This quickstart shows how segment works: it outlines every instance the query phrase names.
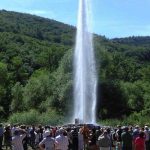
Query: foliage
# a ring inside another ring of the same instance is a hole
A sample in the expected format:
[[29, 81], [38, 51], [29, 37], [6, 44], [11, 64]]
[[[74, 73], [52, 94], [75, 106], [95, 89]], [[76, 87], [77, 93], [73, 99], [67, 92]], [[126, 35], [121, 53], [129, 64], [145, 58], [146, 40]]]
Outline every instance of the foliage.
[[17, 112], [25, 110], [24, 109], [23, 94], [23, 87], [18, 81], [14, 86], [13, 88], [12, 86], [12, 91], [11, 92], [12, 96], [11, 109], [12, 112]]
[[[148, 115], [144, 115], [143, 117], [143, 112], [141, 113], [134, 113], [128, 117], [124, 117], [123, 119], [110, 119], [100, 120], [99, 119], [98, 124], [105, 126], [111, 126], [116, 127], [118, 125], [126, 126], [133, 125], [137, 125], [137, 124], [141, 126], [141, 127], [147, 125], [149, 125], [150, 119]], [[149, 113], [149, 110], [148, 111]]]
[[44, 125], [48, 124], [46, 125], [55, 125], [62, 124], [63, 122], [63, 117], [59, 114], [57, 114], [55, 110], [49, 110], [48, 112], [40, 114], [38, 111], [34, 110], [30, 109], [32, 110], [27, 111], [29, 112], [16, 113], [11, 116], [10, 117], [8, 121], [13, 124], [16, 123], [29, 125], [33, 124], [35, 125], [40, 123], [40, 124]]
[[37, 124], [39, 121], [39, 113], [35, 110], [31, 110], [27, 112], [23, 112], [19, 113], [19, 112], [14, 114], [10, 116], [9, 121], [9, 122], [13, 124], [13, 123], [28, 124]]

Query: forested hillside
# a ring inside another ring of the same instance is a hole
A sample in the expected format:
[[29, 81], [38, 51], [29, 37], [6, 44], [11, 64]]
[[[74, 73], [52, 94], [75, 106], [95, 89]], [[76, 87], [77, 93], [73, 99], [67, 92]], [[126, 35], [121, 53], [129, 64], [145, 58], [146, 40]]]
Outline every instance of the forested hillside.
[[[0, 113], [1, 119], [8, 119], [12, 122], [37, 123], [49, 123], [53, 124], [60, 123], [65, 120], [69, 120], [69, 115], [71, 115], [73, 108], [73, 93], [72, 66], [73, 58], [72, 58], [75, 40], [75, 27], [71, 26], [52, 20], [32, 15], [2, 10], [0, 12]], [[94, 42], [99, 82], [98, 89], [97, 118], [100, 119], [117, 118], [121, 119], [126, 117], [138, 122], [143, 115], [147, 119], [150, 112], [150, 37], [134, 37], [115, 39], [110, 40], [102, 36], [94, 35]]]

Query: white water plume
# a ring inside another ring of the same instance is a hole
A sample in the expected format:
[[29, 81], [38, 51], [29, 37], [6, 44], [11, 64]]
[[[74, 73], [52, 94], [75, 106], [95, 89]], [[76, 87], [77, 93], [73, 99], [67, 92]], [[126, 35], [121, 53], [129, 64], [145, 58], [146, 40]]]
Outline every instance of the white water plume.
[[80, 120], [84, 123], [95, 123], [96, 121], [96, 103], [97, 77], [96, 69], [94, 52], [93, 45], [93, 40], [91, 28], [90, 11], [90, 1], [88, 0], [79, 0], [78, 21], [77, 27], [76, 44], [74, 54], [74, 114], [73, 119], [77, 119], [76, 118]]

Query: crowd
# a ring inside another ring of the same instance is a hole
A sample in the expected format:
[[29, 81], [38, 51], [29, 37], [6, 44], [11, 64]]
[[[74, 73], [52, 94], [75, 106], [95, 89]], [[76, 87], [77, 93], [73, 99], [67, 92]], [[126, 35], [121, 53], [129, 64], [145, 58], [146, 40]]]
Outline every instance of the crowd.
[[106, 127], [94, 126], [90, 127], [86, 125], [70, 126], [59, 126], [61, 127], [46, 126], [44, 127], [40, 125], [39, 126], [11, 125], [4, 126], [0, 123], [0, 150], [4, 149], [19, 150], [27, 150], [31, 149], [38, 150], [150, 150], [150, 132], [148, 126], [143, 127], [135, 126], [126, 126], [122, 127], [118, 125], [117, 127]]

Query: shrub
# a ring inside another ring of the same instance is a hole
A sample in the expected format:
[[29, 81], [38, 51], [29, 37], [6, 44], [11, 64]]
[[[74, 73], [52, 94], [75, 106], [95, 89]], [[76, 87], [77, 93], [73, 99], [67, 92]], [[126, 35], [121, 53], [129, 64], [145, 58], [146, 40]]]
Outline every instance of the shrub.
[[31, 110], [27, 112], [15, 113], [11, 116], [10, 117], [8, 122], [12, 123], [15, 124], [13, 123], [28, 124], [35, 124], [39, 122], [39, 113], [35, 110]]
[[31, 111], [19, 113], [15, 113], [11, 116], [10, 117], [8, 121], [9, 123], [16, 124], [16, 123], [30, 125], [34, 124], [34, 125], [38, 124], [47, 125], [60, 125], [58, 124], [62, 125], [64, 120], [64, 117], [59, 114], [54, 110], [50, 110], [44, 113], [41, 113], [41, 115], [38, 111], [34, 110], [29, 110]]

